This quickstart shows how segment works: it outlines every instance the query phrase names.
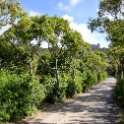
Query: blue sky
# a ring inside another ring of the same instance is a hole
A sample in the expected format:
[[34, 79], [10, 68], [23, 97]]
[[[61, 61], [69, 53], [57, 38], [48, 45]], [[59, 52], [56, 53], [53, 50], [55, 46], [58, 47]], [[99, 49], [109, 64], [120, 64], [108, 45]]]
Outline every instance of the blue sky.
[[77, 30], [81, 33], [84, 40], [89, 43], [94, 44], [100, 43], [101, 45], [101, 47], [106, 47], [108, 46], [108, 42], [105, 39], [105, 35], [97, 32], [91, 33], [90, 30], [87, 29], [87, 25], [89, 17], [94, 18], [98, 17], [97, 16], [97, 13], [99, 2], [98, 0], [29, 0], [19, 0], [19, 1], [23, 7], [24, 7], [25, 11], [29, 12], [31, 16], [47, 14], [50, 16], [52, 16], [56, 15], [64, 18], [69, 20], [71, 24], [70, 24], [73, 29]]

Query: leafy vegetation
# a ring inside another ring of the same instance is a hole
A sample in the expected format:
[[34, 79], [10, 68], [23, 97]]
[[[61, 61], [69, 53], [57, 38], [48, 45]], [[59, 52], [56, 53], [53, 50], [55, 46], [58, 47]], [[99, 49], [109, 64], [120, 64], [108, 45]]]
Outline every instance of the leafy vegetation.
[[[124, 34], [123, 36], [124, 28], [124, 14], [123, 9], [122, 0], [101, 0], [99, 6], [98, 18], [94, 19], [90, 19], [89, 23], [89, 27], [91, 30], [92, 31], [96, 30], [102, 33], [105, 32], [106, 32], [107, 36], [107, 40], [111, 41], [110, 42], [109, 53], [109, 65], [108, 70], [111, 74], [115, 74], [117, 78], [117, 80], [115, 92], [115, 98], [117, 98], [123, 107], [124, 103], [124, 41]], [[121, 119], [120, 118], [120, 123], [124, 123], [124, 120], [123, 115]], [[108, 15], [110, 16], [107, 16]], [[109, 18], [110, 17], [112, 18]]]
[[16, 19], [20, 16], [24, 14], [23, 12], [23, 8], [21, 7], [19, 2], [16, 0], [1, 0], [0, 3], [0, 29], [3, 25], [4, 26], [8, 24], [14, 24], [15, 20]]
[[[106, 54], [100, 51], [92, 51], [91, 46], [82, 39], [82, 35], [78, 32], [70, 28], [69, 22], [57, 16], [50, 17], [46, 15], [40, 16], [30, 17], [24, 12], [20, 9], [20, 5], [16, 1], [5, 3], [8, 1], [4, 0], [0, 5], [1, 9], [5, 10], [1, 6], [6, 4], [15, 7], [11, 10], [7, 9], [12, 18], [7, 24], [18, 17], [18, 22], [11, 25], [11, 27], [0, 36], [0, 99], [0, 122], [3, 123], [9, 121], [17, 121], [25, 116], [33, 114], [37, 109], [37, 105], [44, 100], [52, 103], [59, 102], [63, 100], [71, 97], [76, 94], [86, 91], [94, 85], [105, 79], [107, 76], [106, 70], [108, 66]], [[47, 42], [48, 48], [44, 49], [40, 48], [43, 41]], [[2, 22], [1, 27], [7, 23]], [[32, 43], [33, 40], [36, 43]], [[3, 20], [6, 22], [7, 19]], [[4, 16], [6, 16], [6, 12]]]
[[44, 91], [43, 87], [35, 77], [32, 77], [28, 74], [19, 75], [15, 74], [11, 74], [7, 73], [2, 70], [0, 72], [0, 108], [0, 122], [12, 121], [16, 121], [16, 120], [20, 119], [26, 115], [30, 115], [35, 112], [37, 111], [36, 103], [37, 105], [39, 101], [43, 99], [44, 95]]

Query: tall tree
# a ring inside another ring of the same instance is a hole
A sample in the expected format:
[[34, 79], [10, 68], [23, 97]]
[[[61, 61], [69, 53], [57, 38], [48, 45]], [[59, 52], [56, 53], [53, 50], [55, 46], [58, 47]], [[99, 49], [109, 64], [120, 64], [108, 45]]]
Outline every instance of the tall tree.
[[102, 52], [96, 51], [91, 51], [93, 52], [89, 52], [89, 54], [87, 54], [85, 62], [86, 66], [93, 72], [96, 73], [100, 73], [105, 71], [107, 67], [107, 62], [106, 64], [107, 59], [106, 55]]
[[[47, 25], [47, 19], [46, 14], [45, 16], [37, 17], [24, 17], [26, 16], [21, 17], [21, 18], [18, 22], [18, 23], [14, 25], [7, 31], [2, 35], [6, 38], [6, 40], [10, 42], [14, 47], [19, 46], [23, 47], [23, 48], [27, 54], [29, 58], [29, 71], [31, 75], [34, 73], [33, 71], [35, 67], [33, 67], [34, 65], [33, 66], [34, 57], [36, 57], [38, 48], [41, 46], [43, 40], [44, 41], [48, 35], [47, 31], [49, 31]], [[32, 44], [32, 42], [33, 41], [36, 43]]]
[[[123, 74], [123, 88], [124, 86], [124, 61], [123, 56], [124, 56], [123, 52], [124, 42], [124, 24], [124, 14], [123, 9], [122, 0], [101, 0], [99, 5], [98, 18], [94, 19], [90, 19], [88, 27], [92, 30], [91, 31], [97, 30], [101, 32], [106, 32], [107, 34], [107, 40], [109, 40], [111, 42], [110, 47], [110, 52], [113, 57], [113, 60], [115, 60], [118, 67], [118, 69], [119, 75]], [[124, 87], [123, 89], [123, 95], [124, 93]], [[111, 17], [111, 19], [109, 18], [107, 17]]]

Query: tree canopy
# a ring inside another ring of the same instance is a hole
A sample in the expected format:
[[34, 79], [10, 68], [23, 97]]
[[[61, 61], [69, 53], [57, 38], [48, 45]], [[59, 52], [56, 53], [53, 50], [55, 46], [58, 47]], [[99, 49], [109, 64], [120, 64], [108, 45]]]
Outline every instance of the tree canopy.
[[[72, 29], [70, 25], [69, 21], [57, 16], [50, 16], [46, 15], [30, 17], [27, 13], [23, 12], [23, 10], [18, 1], [14, 0], [3, 0], [0, 2], [1, 14], [0, 18], [1, 20], [0, 27], [10, 24], [12, 26], [0, 36], [0, 76], [0, 90], [0, 122], [13, 121], [20, 120], [23, 116], [27, 115], [31, 115], [32, 113], [36, 112], [38, 103], [40, 103], [42, 100], [52, 102], [59, 102], [76, 94], [83, 92], [87, 90], [93, 85], [103, 80], [107, 76], [106, 72], [107, 64], [106, 55], [99, 51], [91, 51], [91, 45], [84, 41], [80, 32]], [[46, 49], [41, 48], [44, 41], [49, 45]]]
[[7, 24], [11, 24], [10, 25], [14, 23], [15, 21], [22, 13], [23, 8], [21, 7], [19, 2], [16, 0], [1, 0], [0, 3], [0, 29], [2, 26], [6, 26]]

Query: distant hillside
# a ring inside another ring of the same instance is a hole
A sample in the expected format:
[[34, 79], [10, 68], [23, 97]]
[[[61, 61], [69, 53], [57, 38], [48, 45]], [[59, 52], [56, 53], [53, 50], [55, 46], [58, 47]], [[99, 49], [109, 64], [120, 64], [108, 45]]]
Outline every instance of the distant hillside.
[[40, 54], [49, 53], [49, 52], [48, 48], [44, 48], [40, 47], [38, 50], [39, 55]]

